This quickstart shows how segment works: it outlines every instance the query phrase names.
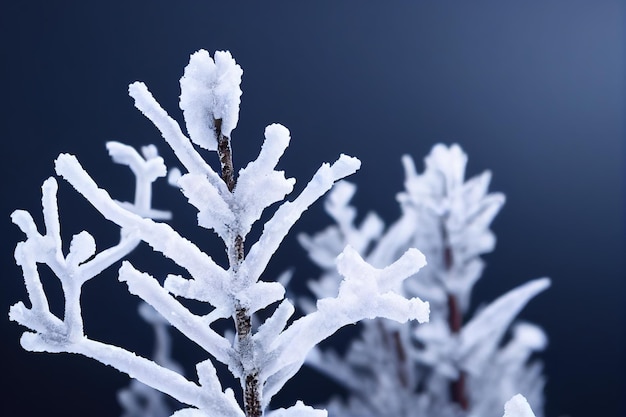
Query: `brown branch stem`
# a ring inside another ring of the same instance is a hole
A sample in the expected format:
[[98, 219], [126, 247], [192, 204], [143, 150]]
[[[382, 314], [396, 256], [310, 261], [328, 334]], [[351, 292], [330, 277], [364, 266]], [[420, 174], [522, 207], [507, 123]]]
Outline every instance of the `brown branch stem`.
[[384, 323], [382, 320], [378, 320], [378, 329], [387, 350], [393, 354], [394, 362], [396, 366], [396, 374], [399, 383], [403, 388], [408, 389], [410, 388], [410, 382], [409, 373], [407, 368], [408, 356], [403, 343], [401, 334], [399, 330], [390, 330]]
[[[457, 379], [451, 382], [450, 389], [452, 401], [458, 404], [463, 410], [467, 411], [469, 408], [469, 402], [466, 390], [466, 374], [463, 370], [459, 370], [459, 374]], [[458, 305], [458, 301], [454, 295], [448, 293], [448, 311], [449, 309], [448, 323], [450, 330], [453, 334], [458, 334], [462, 327], [462, 313]]]
[[218, 151], [221, 167], [221, 176], [231, 193], [235, 189], [236, 181], [234, 174], [234, 167], [232, 157], [232, 152], [230, 142], [230, 138], [224, 135], [223, 134], [221, 129], [222, 123], [222, 119], [216, 119], [214, 122], [218, 146]]
[[[259, 380], [257, 369], [248, 369], [250, 366], [243, 366], [242, 384], [244, 393], [244, 409], [246, 417], [261, 417], [263, 413], [262, 406], [262, 386]], [[217, 149], [221, 167], [221, 176], [228, 189], [232, 194], [236, 185], [236, 181], [230, 139], [221, 132], [222, 120], [217, 118], [214, 122], [218, 145]], [[234, 318], [238, 344], [240, 352], [252, 352], [252, 319], [247, 309], [240, 305], [236, 305]], [[228, 254], [231, 271], [236, 275], [245, 256], [243, 235], [237, 234], [228, 246]]]
[[[450, 383], [450, 392], [452, 401], [458, 404], [466, 412], [469, 408], [469, 401], [467, 396], [466, 383], [466, 375], [464, 371], [459, 369], [459, 373], [458, 378]], [[447, 293], [448, 317], [448, 322], [449, 328], [452, 334], [457, 334], [461, 331], [463, 323], [463, 315], [455, 294]], [[441, 230], [444, 243], [443, 262], [444, 269], [448, 272], [452, 270], [454, 263], [454, 257], [452, 248], [448, 242], [449, 238], [446, 227], [442, 224]]]

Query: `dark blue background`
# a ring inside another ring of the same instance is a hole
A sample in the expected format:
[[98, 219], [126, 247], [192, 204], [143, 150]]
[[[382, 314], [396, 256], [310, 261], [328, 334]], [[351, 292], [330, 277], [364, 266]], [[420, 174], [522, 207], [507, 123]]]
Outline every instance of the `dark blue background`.
[[[399, 214], [394, 198], [404, 182], [399, 158], [406, 152], [420, 162], [435, 142], [460, 143], [469, 155], [469, 174], [493, 170], [492, 189], [506, 193], [507, 203], [493, 225], [499, 243], [475, 292], [475, 302], [490, 300], [530, 278], [552, 276], [554, 287], [531, 302], [522, 317], [544, 326], [552, 342], [546, 354], [548, 416], [619, 416], [624, 392], [624, 279], [624, 3], [616, 0], [502, 1], [276, 1], [269, 2], [159, 1], [121, 2], [3, 2], [0, 9], [1, 99], [2, 248], [0, 252], [3, 268], [0, 311], [26, 297], [20, 271], [10, 255], [21, 234], [7, 217], [14, 208], [26, 208], [40, 220], [39, 186], [53, 171], [53, 160], [59, 152], [74, 152], [98, 181], [121, 199], [131, 197], [131, 177], [121, 168], [110, 164], [103, 143], [113, 139], [137, 146], [155, 142], [169, 161], [173, 161], [155, 129], [133, 106], [125, 91], [130, 82], [143, 79], [169, 113], [180, 120], [178, 81], [192, 51], [230, 49], [244, 70], [240, 123], [233, 135], [236, 165], [241, 166], [257, 153], [265, 124], [281, 122], [291, 130], [293, 141], [280, 165], [303, 185], [322, 161], [333, 161], [341, 151], [361, 158], [364, 167], [351, 179], [360, 186], [356, 201], [361, 211], [376, 210], [390, 223]], [[20, 326], [0, 319], [3, 390], [0, 412], [1, 416], [118, 416], [114, 392], [126, 384], [126, 377], [89, 359], [74, 356], [25, 353], [19, 346]], [[136, 299], [128, 295], [112, 270], [85, 286], [84, 301], [87, 333], [95, 338], [122, 344], [149, 355], [152, 334], [135, 315]], [[100, 219], [65, 183], [59, 192], [64, 233], [67, 237], [86, 228], [95, 234], [101, 248], [114, 243], [118, 231]], [[157, 188], [157, 207], [176, 210], [175, 226], [219, 258], [222, 250], [206, 233], [190, 230], [195, 216], [175, 190], [163, 185]], [[295, 264], [295, 286], [316, 273], [291, 235], [270, 266], [269, 276]], [[299, 396], [310, 402], [322, 401], [335, 387], [329, 384], [316, 390], [305, 384], [316, 375], [304, 370], [278, 400], [289, 405]], [[303, 217], [295, 232], [315, 232], [330, 222], [318, 203]], [[168, 264], [144, 249], [132, 255], [138, 267], [164, 273]], [[187, 366], [203, 356], [177, 336], [174, 347]], [[53, 308], [58, 309], [58, 290], [52, 277], [44, 277], [53, 299]]]

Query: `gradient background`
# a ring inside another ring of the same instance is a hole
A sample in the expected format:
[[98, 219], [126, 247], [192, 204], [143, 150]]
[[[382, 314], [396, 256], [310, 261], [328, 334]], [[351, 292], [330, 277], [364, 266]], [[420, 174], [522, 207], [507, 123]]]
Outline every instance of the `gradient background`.
[[[25, 207], [40, 221], [39, 186], [53, 171], [53, 160], [59, 152], [74, 152], [99, 183], [120, 199], [130, 198], [133, 186], [125, 169], [110, 163], [104, 147], [105, 140], [118, 140], [136, 146], [155, 142], [170, 163], [174, 162], [155, 128], [134, 108], [126, 92], [128, 83], [142, 79], [172, 116], [180, 120], [178, 81], [192, 51], [230, 49], [244, 70], [241, 120], [232, 137], [238, 167], [257, 154], [265, 125], [277, 121], [291, 129], [293, 141], [280, 165], [303, 186], [322, 161], [333, 161], [341, 151], [361, 158], [364, 167], [350, 179], [360, 185], [356, 202], [361, 211], [376, 210], [389, 223], [400, 214], [393, 196], [404, 187], [400, 155], [410, 153], [419, 164], [435, 142], [458, 142], [469, 155], [469, 175], [492, 169], [492, 189], [506, 193], [508, 202], [492, 226], [499, 239], [495, 252], [487, 256], [488, 269], [476, 288], [474, 302], [491, 300], [513, 287], [537, 276], [551, 276], [554, 286], [531, 302], [521, 317], [544, 326], [552, 344], [544, 355], [547, 378], [547, 416], [619, 416], [624, 395], [625, 312], [624, 235], [624, 3], [612, 0], [498, 1], [276, 1], [266, 2], [158, 1], [120, 2], [3, 2], [0, 11], [2, 101], [0, 154], [3, 183], [0, 311], [26, 297], [19, 270], [12, 258], [13, 247], [23, 235], [8, 219], [12, 210]], [[94, 361], [77, 356], [26, 353], [19, 347], [20, 326], [0, 319], [3, 389], [0, 416], [119, 416], [114, 392], [128, 382], [126, 377]], [[135, 314], [137, 299], [128, 295], [112, 269], [86, 286], [83, 299], [87, 333], [94, 338], [121, 344], [149, 356], [152, 332]], [[102, 219], [64, 183], [59, 192], [64, 237], [88, 227], [102, 248], [115, 242], [117, 230]], [[175, 210], [175, 226], [219, 259], [222, 249], [206, 232], [192, 230], [195, 214], [172, 187], [158, 186], [155, 207]], [[310, 403], [323, 400], [337, 388], [305, 369], [277, 400], [277, 404], [292, 404], [297, 394]], [[295, 241], [293, 233], [269, 267], [268, 276], [296, 265], [295, 286], [317, 273]], [[315, 232], [330, 223], [320, 204], [313, 206], [293, 232]], [[169, 265], [144, 249], [132, 254], [136, 266], [165, 274]], [[204, 357], [180, 337], [175, 337], [175, 353], [187, 366]], [[59, 308], [59, 289], [44, 271], [54, 310]], [[311, 380], [323, 385], [310, 389]]]

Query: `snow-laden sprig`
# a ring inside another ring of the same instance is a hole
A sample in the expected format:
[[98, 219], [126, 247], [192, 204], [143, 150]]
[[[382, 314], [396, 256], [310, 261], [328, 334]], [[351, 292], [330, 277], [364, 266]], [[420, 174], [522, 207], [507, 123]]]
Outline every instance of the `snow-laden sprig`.
[[[193, 205], [199, 210], [198, 221], [200, 226], [215, 230], [218, 235], [224, 240], [228, 240], [232, 234], [238, 234], [245, 238], [252, 226], [261, 216], [264, 209], [274, 203], [282, 200], [292, 191], [295, 179], [285, 179], [283, 171], [275, 171], [274, 168], [289, 144], [290, 136], [288, 129], [278, 124], [274, 124], [267, 127], [265, 133], [265, 141], [257, 160], [251, 162], [239, 172], [236, 189], [228, 199], [220, 198], [219, 192], [203, 175], [190, 173], [182, 176], [178, 182], [189, 201]], [[258, 192], [264, 190], [263, 194]]]
[[[334, 400], [327, 405], [333, 416], [380, 416], [479, 417], [492, 416], [512, 394], [523, 392], [538, 409], [542, 409], [544, 381], [540, 363], [530, 360], [531, 354], [546, 347], [545, 335], [536, 326], [512, 323], [520, 311], [535, 295], [549, 286], [547, 278], [531, 281], [509, 292], [480, 310], [465, 325], [464, 321], [474, 283], [480, 278], [484, 265], [479, 256], [493, 249], [495, 238], [489, 226], [504, 201], [502, 193], [488, 193], [489, 171], [465, 181], [467, 157], [459, 146], [435, 145], [426, 159], [423, 173], [417, 173], [414, 163], [407, 155], [403, 159], [406, 175], [405, 190], [398, 195], [402, 215], [387, 228], [375, 213], [368, 213], [360, 224], [356, 224], [357, 210], [349, 203], [356, 190], [355, 186], [344, 181], [329, 194], [324, 207], [335, 223], [313, 236], [299, 235], [300, 243], [308, 250], [310, 258], [323, 269], [320, 279], [307, 283], [316, 297], [336, 295], [341, 278], [333, 268], [331, 261], [345, 244], [352, 245], [371, 265], [387, 265], [409, 247], [417, 247], [425, 254], [428, 263], [416, 278], [407, 279], [399, 290], [407, 297], [418, 296], [431, 302], [430, 323], [422, 326], [404, 326], [381, 320], [363, 323], [360, 337], [349, 346], [343, 358], [331, 350], [323, 351], [316, 348], [308, 358], [307, 363], [345, 386], [351, 394], [346, 401]], [[313, 304], [306, 299], [300, 303], [305, 311], [312, 311]], [[505, 333], [512, 327], [514, 335], [508, 340]]]
[[481, 276], [484, 264], [479, 256], [493, 250], [495, 243], [495, 236], [489, 228], [490, 224], [505, 202], [505, 196], [500, 193], [489, 193], [488, 188], [492, 174], [487, 171], [465, 182], [465, 170], [467, 162], [467, 156], [458, 145], [447, 146], [439, 144], [434, 146], [430, 153], [425, 159], [425, 171], [421, 174], [417, 173], [413, 160], [408, 156], [404, 156], [402, 160], [405, 170], [405, 191], [397, 196], [404, 210], [412, 212], [421, 231], [413, 235], [412, 245], [421, 249], [431, 261], [425, 271], [426, 275], [448, 294], [453, 295], [463, 312], [468, 309], [472, 287]]
[[[416, 319], [422, 322], [428, 319], [428, 304], [415, 297], [406, 298], [398, 294], [403, 280], [424, 266], [424, 257], [418, 250], [410, 250], [386, 268], [378, 269], [367, 264], [352, 248], [345, 249], [338, 260], [338, 273], [344, 278], [337, 295], [320, 300], [315, 311], [292, 322], [293, 306], [285, 297], [285, 289], [280, 282], [267, 282], [260, 279], [270, 259], [298, 218], [337, 182], [360, 168], [360, 160], [342, 154], [333, 164], [324, 163], [294, 199], [283, 201], [293, 188], [294, 181], [275, 169], [290, 140], [289, 130], [278, 124], [267, 126], [260, 155], [235, 175], [229, 138], [238, 118], [241, 70], [228, 53], [217, 52], [213, 60], [204, 50], [193, 54], [181, 80], [181, 103], [189, 139], [176, 121], [167, 114], [142, 82], [128, 86], [137, 108], [156, 126], [187, 172], [175, 176], [179, 188], [198, 210], [198, 225], [215, 230], [226, 246], [228, 266], [220, 265], [170, 226], [145, 216], [156, 213], [146, 203], [150, 196], [147, 185], [165, 174], [163, 162], [152, 148], [144, 148], [143, 157], [126, 146], [112, 142], [107, 146], [114, 161], [130, 166], [137, 177], [138, 196], [134, 204], [119, 203], [100, 187], [72, 154], [60, 154], [55, 163], [56, 172], [76, 189], [102, 216], [121, 229], [124, 245], [110, 250], [107, 260], [122, 258], [139, 239], [186, 271], [182, 273], [156, 276], [138, 269], [125, 259], [119, 270], [119, 280], [127, 284], [129, 292], [140, 297], [173, 326], [207, 352], [207, 358], [196, 365], [197, 382], [188, 379], [168, 365], [139, 357], [126, 349], [91, 340], [83, 333], [79, 302], [81, 284], [107, 266], [96, 253], [91, 237], [79, 233], [65, 258], [61, 255], [58, 218], [50, 179], [43, 196], [47, 235], [39, 235], [30, 216], [18, 211], [13, 219], [29, 237], [16, 251], [18, 262], [22, 265], [33, 308], [29, 311], [20, 303], [11, 310], [12, 318], [36, 331], [22, 338], [27, 349], [78, 353], [103, 362], [172, 397], [186, 406], [174, 416], [262, 417], [272, 398], [302, 365], [310, 349], [342, 327], [377, 315], [401, 322]], [[48, 263], [61, 280], [70, 311], [63, 320], [48, 314], [46, 295], [36, 274], [37, 263]], [[223, 388], [213, 361], [222, 362], [240, 382], [244, 404], [238, 404], [232, 387]], [[278, 202], [277, 209], [264, 224], [258, 241], [244, 245], [247, 236], [266, 208]], [[293, 407], [274, 411], [273, 416], [322, 416], [326, 413], [297, 403]], [[222, 169], [219, 175], [193, 145], [216, 151]], [[209, 314], [200, 315], [189, 310], [177, 297], [182, 297], [209, 304]], [[231, 318], [234, 326], [224, 336], [210, 327], [217, 319]], [[254, 314], [263, 308], [266, 320], [257, 327]], [[78, 328], [68, 332], [67, 326]]]
[[540, 416], [544, 407], [544, 395], [545, 379], [541, 362], [531, 359], [531, 355], [544, 350], [547, 345], [547, 337], [541, 328], [528, 323], [520, 322], [513, 325], [511, 332], [511, 338], [495, 353], [490, 362], [483, 367], [479, 373], [468, 374], [468, 388], [470, 398], [476, 399], [472, 406], [473, 416], [489, 415], [491, 411], [500, 407], [503, 400], [519, 392], [523, 394]]
[[[15, 254], [17, 263], [22, 267], [30, 301], [31, 309], [20, 302], [11, 307], [9, 317], [32, 330], [21, 337], [22, 346], [30, 351], [65, 352], [81, 354], [121, 370], [153, 387], [178, 399], [182, 402], [231, 416], [240, 415], [234, 397], [208, 390], [203, 391], [194, 383], [187, 380], [179, 374], [122, 348], [95, 341], [84, 334], [81, 314], [80, 297], [82, 286], [105, 269], [117, 262], [135, 248], [141, 239], [141, 227], [135, 227], [129, 219], [148, 222], [160, 231], [162, 226], [149, 219], [142, 218], [122, 206], [102, 190], [98, 189], [91, 178], [80, 174], [82, 168], [72, 156], [61, 155], [57, 161], [57, 169], [60, 173], [69, 168], [67, 174], [79, 182], [75, 186], [85, 186], [93, 195], [93, 201], [106, 202], [100, 211], [112, 216], [118, 215], [127, 222], [117, 222], [121, 229], [121, 239], [118, 245], [97, 253], [93, 237], [86, 232], [81, 232], [73, 237], [68, 255], [63, 255], [56, 195], [58, 186], [54, 177], [44, 181], [42, 202], [46, 233], [41, 235], [28, 211], [16, 210], [11, 217], [27, 236], [27, 240], [18, 244]], [[46, 264], [60, 280], [65, 300], [63, 319], [50, 312], [46, 295], [38, 273], [38, 264]], [[224, 410], [231, 409], [231, 414], [225, 414]]]
[[180, 97], [180, 107], [183, 112], [185, 121], [190, 138], [196, 144], [208, 150], [217, 150], [218, 139], [216, 130], [229, 138], [238, 121], [241, 91], [240, 86], [243, 71], [228, 51], [217, 51], [212, 59], [207, 50], [200, 50], [191, 55], [189, 62], [180, 81], [181, 92]]
[[[467, 372], [477, 378], [486, 378], [485, 371], [498, 356], [504, 336], [515, 318], [527, 303], [535, 296], [549, 287], [550, 282], [546, 277], [528, 282], [506, 293], [482, 309], [456, 333], [452, 332], [441, 318], [436, 318], [427, 326], [420, 326], [414, 330], [416, 339], [425, 347], [416, 359], [452, 379], [458, 378], [460, 372]], [[500, 377], [510, 377], [502, 374], [505, 370], [504, 364], [500, 364], [502, 369], [494, 368]], [[493, 384], [485, 383], [477, 386], [494, 391]], [[535, 350], [539, 350], [545, 347], [545, 337], [543, 343], [534, 343]], [[527, 332], [527, 338], [518, 333], [525, 340], [529, 340]], [[533, 336], [535, 340], [540, 336]], [[503, 388], [501, 383], [498, 388]], [[480, 396], [475, 399], [480, 401]]]
[[167, 169], [162, 159], [158, 154], [156, 146], [152, 145], [142, 147], [141, 151], [141, 155], [133, 148], [118, 142], [111, 141], [106, 144], [107, 149], [114, 162], [128, 166], [136, 177], [135, 195], [135, 199], [134, 203], [124, 202], [119, 203], [125, 208], [143, 217], [151, 218], [161, 220], [168, 220], [172, 217], [169, 211], [156, 210], [151, 208], [152, 192], [152, 183], [160, 177], [165, 177], [167, 173]]
[[[407, 299], [397, 294], [397, 289], [403, 280], [419, 271], [426, 264], [423, 255], [415, 249], [409, 250], [396, 262], [383, 269], [377, 269], [366, 263], [349, 245], [337, 259], [337, 268], [344, 278], [335, 297], [321, 299], [317, 303], [317, 310], [297, 320], [281, 334], [277, 335], [276, 330], [282, 326], [293, 312], [293, 307], [284, 306], [285, 311], [280, 320], [267, 322], [272, 326], [262, 326], [258, 334], [264, 350], [271, 352], [269, 357], [274, 357], [276, 352], [280, 353], [267, 368], [272, 370], [266, 389], [271, 392], [276, 392], [293, 373], [294, 365], [296, 370], [303, 364], [308, 352], [320, 342], [336, 332], [341, 327], [366, 319], [381, 317], [400, 322], [415, 320], [421, 323], [428, 321], [429, 311], [429, 304], [417, 298]], [[276, 339], [267, 336], [268, 333], [276, 336]]]
[[[58, 183], [52, 176], [45, 181], [42, 187], [42, 203], [45, 233], [39, 233], [32, 216], [27, 211], [17, 210], [11, 215], [12, 220], [26, 234], [27, 240], [18, 244], [15, 253], [16, 261], [22, 268], [31, 305], [28, 309], [22, 302], [18, 303], [11, 308], [10, 318], [35, 331], [35, 333], [25, 333], [22, 339], [24, 347], [31, 350], [47, 350], [50, 343], [62, 344], [64, 340], [77, 341], [84, 337], [80, 301], [81, 288], [88, 281], [110, 266], [117, 262], [135, 248], [141, 240], [131, 230], [122, 228], [120, 241], [117, 245], [97, 253], [95, 238], [85, 230], [73, 236], [69, 246], [69, 252], [64, 255], [57, 199]], [[107, 146], [114, 161], [129, 166], [136, 178], [135, 203], [113, 203], [118, 207], [124, 206], [129, 210], [158, 218], [169, 217], [169, 212], [151, 209], [151, 192], [152, 184], [157, 178], [165, 175], [166, 171], [162, 159], [157, 156], [156, 148], [145, 148], [143, 158], [132, 148], [118, 142], [109, 142]], [[65, 302], [63, 318], [58, 317], [51, 313], [38, 271], [38, 264], [44, 264], [51, 268], [60, 281], [65, 295]]]

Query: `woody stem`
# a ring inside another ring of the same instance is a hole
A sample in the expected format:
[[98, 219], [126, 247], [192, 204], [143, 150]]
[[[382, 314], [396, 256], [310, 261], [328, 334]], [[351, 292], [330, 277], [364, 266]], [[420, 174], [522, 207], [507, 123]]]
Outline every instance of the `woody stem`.
[[[244, 409], [246, 417], [261, 417], [263, 413], [261, 408], [262, 398], [262, 388], [258, 376], [258, 370], [252, 369], [244, 364], [244, 374], [242, 378], [244, 394]], [[224, 135], [221, 129], [222, 119], [216, 119], [215, 124], [215, 129], [218, 145], [218, 154], [221, 166], [221, 177], [231, 194], [235, 189], [236, 183], [230, 138]], [[252, 347], [252, 319], [247, 309], [237, 303], [234, 318], [238, 344], [240, 352], [250, 352]], [[228, 257], [232, 272], [236, 275], [241, 264], [245, 257], [243, 236], [237, 233], [232, 242], [228, 243]]]
[[[464, 371], [459, 368], [459, 373], [458, 378], [450, 383], [450, 390], [452, 401], [458, 404], [466, 412], [469, 408], [469, 402], [466, 389], [466, 375]], [[449, 328], [452, 334], [458, 335], [462, 328], [463, 316], [457, 297], [453, 293], [448, 293], [447, 297], [448, 311], [448, 322]], [[445, 242], [443, 254], [443, 263], [444, 269], [448, 272], [452, 270], [454, 263], [454, 257], [452, 248], [448, 242], [449, 238], [445, 225], [441, 226], [443, 241]]]

